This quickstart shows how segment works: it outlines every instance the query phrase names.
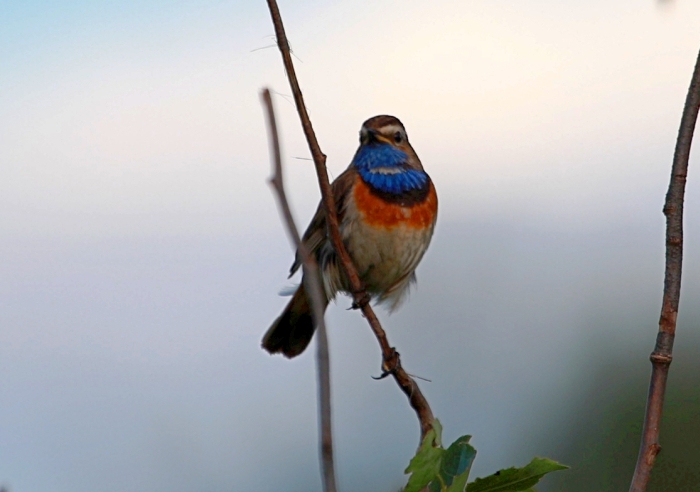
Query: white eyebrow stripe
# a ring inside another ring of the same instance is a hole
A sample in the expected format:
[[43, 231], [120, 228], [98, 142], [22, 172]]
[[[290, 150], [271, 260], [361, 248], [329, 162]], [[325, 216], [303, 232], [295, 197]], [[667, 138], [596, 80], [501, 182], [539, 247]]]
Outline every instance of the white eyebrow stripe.
[[404, 130], [399, 125], [391, 124], [393, 125], [388, 125], [384, 126], [379, 129], [381, 133], [389, 134], [393, 134], [397, 132], [404, 134]]
[[[405, 130], [399, 125], [393, 124], [389, 124], [391, 125], [386, 125], [381, 127], [376, 130], [380, 133], [393, 135], [394, 133], [399, 132], [403, 135], [405, 135]], [[363, 126], [361, 129], [361, 134], [366, 134], [369, 130], [368, 128]]]

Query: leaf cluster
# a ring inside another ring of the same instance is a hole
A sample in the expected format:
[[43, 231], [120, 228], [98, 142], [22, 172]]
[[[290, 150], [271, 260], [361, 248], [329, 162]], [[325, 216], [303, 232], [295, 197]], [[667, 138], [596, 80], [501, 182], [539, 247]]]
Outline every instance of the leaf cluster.
[[404, 473], [411, 474], [403, 492], [534, 492], [533, 488], [541, 478], [550, 472], [567, 469], [568, 467], [547, 458], [534, 458], [527, 466], [520, 468], [514, 467], [498, 471], [492, 475], [467, 483], [472, 464], [476, 456], [476, 450], [469, 443], [471, 436], [466, 435], [459, 438], [446, 449], [442, 445], [442, 427], [438, 420], [434, 420], [432, 429], [426, 434], [417, 453], [411, 460]]

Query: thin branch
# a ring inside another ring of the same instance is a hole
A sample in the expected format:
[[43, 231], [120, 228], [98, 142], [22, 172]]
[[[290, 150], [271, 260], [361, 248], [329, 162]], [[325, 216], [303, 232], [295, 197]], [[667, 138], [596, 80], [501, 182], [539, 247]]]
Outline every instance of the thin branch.
[[275, 191], [282, 214], [288, 231], [302, 259], [305, 287], [311, 301], [313, 318], [318, 330], [317, 341], [317, 349], [319, 392], [319, 406], [321, 443], [320, 450], [322, 465], [323, 486], [325, 492], [337, 492], [334, 466], [331, 415], [330, 369], [328, 343], [324, 318], [325, 303], [323, 301], [323, 295], [318, 266], [315, 260], [301, 240], [292, 216], [284, 188], [279, 140], [273, 105], [269, 89], [264, 89], [261, 94], [266, 110], [268, 123], [269, 135], [272, 147], [274, 170], [270, 183]]
[[679, 303], [682, 268], [683, 246], [683, 205], [689, 158], [694, 131], [700, 107], [700, 53], [699, 53], [685, 103], [674, 155], [670, 182], [663, 211], [667, 219], [666, 232], [666, 261], [662, 307], [656, 344], [650, 357], [652, 368], [643, 432], [637, 463], [630, 488], [630, 492], [645, 492], [656, 458], [661, 449], [659, 437], [667, 379], [672, 357], [672, 353]]
[[356, 269], [344, 245], [340, 235], [335, 203], [326, 167], [326, 157], [321, 150], [312, 126], [297, 79], [281, 17], [276, 0], [267, 0], [274, 26], [276, 37], [302, 126], [316, 168], [329, 235], [352, 290], [354, 305], [360, 307], [381, 347], [383, 359], [382, 368], [385, 374], [391, 374], [408, 398], [419, 419], [423, 438], [432, 427], [433, 415], [429, 405], [416, 383], [402, 368], [398, 352], [389, 344], [386, 335], [368, 301], [369, 298], [361, 282]]

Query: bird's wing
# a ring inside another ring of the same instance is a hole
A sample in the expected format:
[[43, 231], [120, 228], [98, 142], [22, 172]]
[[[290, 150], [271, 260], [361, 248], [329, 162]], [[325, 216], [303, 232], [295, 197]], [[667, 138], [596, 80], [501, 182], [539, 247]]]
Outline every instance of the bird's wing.
[[[314, 216], [306, 230], [302, 238], [302, 242], [311, 254], [317, 255], [321, 247], [327, 239], [326, 216], [322, 203], [320, 203]], [[350, 194], [357, 175], [356, 169], [352, 165], [336, 178], [331, 185], [336, 207], [339, 223], [342, 223], [347, 202], [347, 198]], [[289, 278], [298, 270], [301, 265], [302, 261], [298, 251], [295, 256], [295, 260], [290, 269]]]

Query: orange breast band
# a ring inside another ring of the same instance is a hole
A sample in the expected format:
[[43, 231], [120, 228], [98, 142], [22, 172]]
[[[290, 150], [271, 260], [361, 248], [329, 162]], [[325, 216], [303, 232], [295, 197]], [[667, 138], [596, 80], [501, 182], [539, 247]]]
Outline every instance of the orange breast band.
[[402, 225], [417, 229], [424, 229], [430, 227], [434, 221], [437, 211], [437, 195], [433, 184], [431, 181], [428, 194], [422, 202], [407, 206], [388, 202], [373, 193], [368, 185], [358, 175], [353, 192], [355, 204], [358, 211], [369, 225], [380, 228], [392, 228]]

